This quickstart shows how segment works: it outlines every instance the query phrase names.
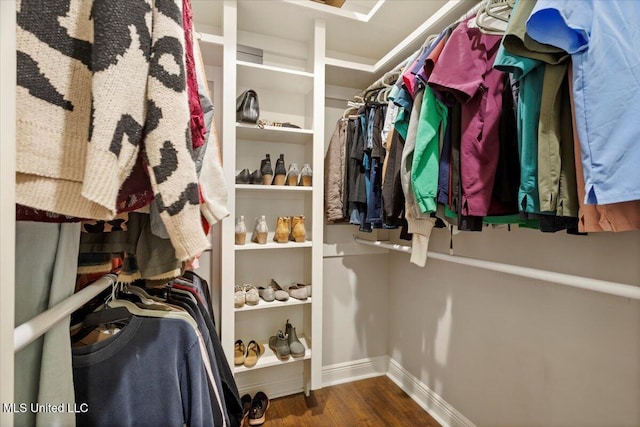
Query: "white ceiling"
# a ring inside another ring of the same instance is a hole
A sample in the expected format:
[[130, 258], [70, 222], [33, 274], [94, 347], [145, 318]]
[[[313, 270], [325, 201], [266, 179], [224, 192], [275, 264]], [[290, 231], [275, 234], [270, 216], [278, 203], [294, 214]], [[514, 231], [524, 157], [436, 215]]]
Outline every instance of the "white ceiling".
[[[416, 29], [447, 3], [447, 0], [385, 0], [367, 22], [342, 16], [331, 12], [335, 10], [356, 11], [362, 16], [366, 14], [380, 2], [376, 0], [346, 0], [344, 7], [340, 9], [305, 0], [297, 0], [297, 5], [291, 1], [275, 0], [238, 0], [238, 29], [242, 30], [302, 42], [310, 40], [312, 36], [314, 19], [321, 18], [326, 21], [327, 56], [342, 59], [348, 59], [367, 64], [374, 64], [400, 43]], [[202, 28], [211, 27], [218, 28], [221, 35], [222, 19], [222, 0], [193, 0], [194, 19], [197, 27], [199, 23]], [[433, 32], [438, 32], [475, 4], [478, 0], [455, 0], [456, 6], [452, 12], [431, 28]], [[373, 74], [361, 73], [348, 81], [335, 80], [342, 74], [339, 70], [330, 70], [328, 66], [327, 75], [328, 83], [339, 84], [360, 84], [364, 81], [376, 79]], [[427, 34], [400, 52], [390, 68], [420, 46]], [[312, 5], [304, 8], [303, 3]]]

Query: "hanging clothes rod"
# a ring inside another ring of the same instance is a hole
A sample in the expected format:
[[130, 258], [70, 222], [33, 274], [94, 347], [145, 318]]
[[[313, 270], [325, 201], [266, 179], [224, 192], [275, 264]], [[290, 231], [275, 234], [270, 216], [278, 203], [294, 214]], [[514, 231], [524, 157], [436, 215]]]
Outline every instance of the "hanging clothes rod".
[[[640, 286], [607, 281], [526, 267], [483, 260], [428, 251], [426, 257], [488, 270], [500, 272], [558, 284], [638, 300], [640, 300]], [[355, 237], [354, 239], [356, 243], [385, 248], [391, 250], [409, 253], [411, 252], [411, 247], [379, 241], [371, 241]]]
[[106, 289], [116, 283], [116, 275], [108, 274], [57, 304], [53, 307], [30, 320], [18, 326], [14, 330], [14, 353], [19, 351], [44, 334], [56, 324], [65, 318]]

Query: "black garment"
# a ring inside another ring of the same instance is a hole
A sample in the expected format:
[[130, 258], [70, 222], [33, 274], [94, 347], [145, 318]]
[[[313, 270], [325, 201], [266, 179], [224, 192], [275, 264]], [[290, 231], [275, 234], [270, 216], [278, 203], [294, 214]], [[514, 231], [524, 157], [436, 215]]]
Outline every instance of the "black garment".
[[365, 171], [363, 162], [365, 154], [365, 144], [363, 128], [365, 124], [365, 119], [362, 114], [355, 122], [354, 128], [353, 141], [349, 157], [350, 169], [349, 180], [350, 178], [349, 193], [349, 202], [356, 202], [366, 204], [367, 199], [366, 196]]
[[392, 137], [391, 148], [388, 155], [387, 166], [385, 173], [385, 177], [382, 188], [383, 214], [383, 223], [389, 226], [399, 226], [403, 223], [405, 204], [405, 197], [402, 189], [401, 174], [400, 176], [402, 153], [405, 142], [399, 132], [392, 130]]
[[506, 212], [500, 212], [501, 215], [518, 213], [518, 194], [520, 174], [520, 168], [518, 146], [516, 117], [514, 112], [513, 95], [511, 87], [509, 83], [509, 77], [505, 74], [504, 78], [505, 82], [502, 97], [502, 108], [499, 125], [499, 156], [492, 193], [492, 205], [494, 200], [506, 210]]

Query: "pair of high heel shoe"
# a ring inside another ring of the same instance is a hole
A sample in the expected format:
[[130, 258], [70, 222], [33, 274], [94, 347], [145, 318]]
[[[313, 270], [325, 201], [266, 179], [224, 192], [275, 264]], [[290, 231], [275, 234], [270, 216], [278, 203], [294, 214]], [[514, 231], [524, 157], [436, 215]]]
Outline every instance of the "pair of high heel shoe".
[[310, 165], [305, 163], [303, 168], [300, 172], [296, 163], [290, 164], [288, 172], [285, 166], [284, 154], [280, 154], [279, 158], [276, 160], [275, 171], [271, 163], [270, 154], [266, 154], [264, 159], [261, 160], [260, 168], [251, 173], [248, 169], [243, 169], [236, 177], [236, 184], [258, 184], [267, 185], [312, 186], [312, 171]]
[[289, 241], [294, 241], [298, 243], [303, 243], [306, 239], [305, 218], [304, 214], [299, 216], [287, 217], [277, 217], [276, 228], [273, 240], [278, 243], [286, 243]]
[[265, 159], [261, 160], [260, 168], [255, 170], [254, 172], [250, 172], [249, 169], [243, 169], [236, 177], [236, 184], [250, 184], [273, 185], [284, 185], [287, 174], [284, 164], [284, 154], [280, 154], [280, 157], [277, 159], [275, 169], [275, 176], [274, 173], [274, 169], [271, 164], [270, 154], [266, 154]]
[[[284, 216], [277, 218], [275, 231], [273, 240], [278, 243], [286, 243], [290, 241], [294, 241], [298, 243], [302, 243], [306, 240], [305, 217], [304, 215], [290, 217]], [[263, 215], [256, 219], [256, 224], [251, 239], [252, 242], [260, 244], [266, 244], [269, 229], [266, 222], [266, 217]], [[247, 229], [243, 215], [236, 219], [235, 232], [235, 245], [244, 245], [246, 241], [246, 237]]]

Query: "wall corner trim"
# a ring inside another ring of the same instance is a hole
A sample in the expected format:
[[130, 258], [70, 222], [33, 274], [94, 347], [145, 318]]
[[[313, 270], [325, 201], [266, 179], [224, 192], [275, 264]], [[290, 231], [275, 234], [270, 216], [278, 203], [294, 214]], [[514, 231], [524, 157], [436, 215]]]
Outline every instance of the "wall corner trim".
[[468, 419], [435, 392], [404, 368], [394, 359], [390, 359], [387, 376], [395, 383], [444, 427], [476, 427], [474, 423]]

